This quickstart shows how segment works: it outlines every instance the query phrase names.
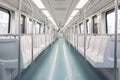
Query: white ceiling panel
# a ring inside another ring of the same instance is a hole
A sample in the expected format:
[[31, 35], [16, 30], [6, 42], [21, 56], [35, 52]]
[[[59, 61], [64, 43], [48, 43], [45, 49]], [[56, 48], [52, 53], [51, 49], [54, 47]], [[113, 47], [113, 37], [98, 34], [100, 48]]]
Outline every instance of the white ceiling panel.
[[72, 13], [73, 10], [76, 6], [79, 0], [42, 0], [43, 3], [53, 18], [57, 24], [58, 25], [62, 25], [59, 27], [63, 27], [71, 13]]

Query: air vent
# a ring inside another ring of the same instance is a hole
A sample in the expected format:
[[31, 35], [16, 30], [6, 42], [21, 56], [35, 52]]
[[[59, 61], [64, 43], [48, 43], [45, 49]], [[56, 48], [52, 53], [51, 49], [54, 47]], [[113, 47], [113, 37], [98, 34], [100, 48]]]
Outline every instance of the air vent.
[[66, 10], [66, 8], [53, 8], [58, 11], [62, 11]]
[[54, 0], [57, 1], [67, 1], [65, 0]]

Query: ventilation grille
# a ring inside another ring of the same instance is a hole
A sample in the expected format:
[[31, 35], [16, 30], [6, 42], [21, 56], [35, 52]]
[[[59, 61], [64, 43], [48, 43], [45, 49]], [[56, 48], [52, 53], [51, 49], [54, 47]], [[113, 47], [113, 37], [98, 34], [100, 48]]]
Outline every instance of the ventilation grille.
[[66, 10], [66, 8], [53, 8], [57, 11], [62, 11]]
[[65, 0], [53, 0], [56, 1], [67, 1]]

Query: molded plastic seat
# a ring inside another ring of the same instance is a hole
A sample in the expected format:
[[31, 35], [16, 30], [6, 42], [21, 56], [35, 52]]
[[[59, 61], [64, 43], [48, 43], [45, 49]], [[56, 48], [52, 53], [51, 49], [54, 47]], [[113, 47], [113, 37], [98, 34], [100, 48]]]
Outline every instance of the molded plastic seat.
[[31, 49], [32, 48], [31, 45], [31, 36], [22, 36], [21, 39], [21, 51], [22, 55], [21, 53], [22, 57], [22, 68], [27, 68], [30, 64], [32, 60], [32, 56]]
[[18, 60], [18, 40], [16, 39], [0, 39], [0, 63], [4, 63], [5, 68], [17, 68]]
[[5, 68], [4, 63], [0, 63], [0, 80], [8, 80], [6, 76]]
[[[92, 52], [94, 48], [95, 36], [92, 36], [90, 40], [89, 46], [87, 50], [86, 51], [86, 55], [88, 56], [92, 55]], [[88, 57], [87, 56], [87, 58], [88, 58]]]

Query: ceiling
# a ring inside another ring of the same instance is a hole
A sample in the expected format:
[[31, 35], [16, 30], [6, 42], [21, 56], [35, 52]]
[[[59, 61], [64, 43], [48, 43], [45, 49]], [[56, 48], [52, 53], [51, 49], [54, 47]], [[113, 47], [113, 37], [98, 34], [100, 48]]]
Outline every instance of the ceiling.
[[76, 6], [79, 1], [80, 0], [41, 0], [51, 15], [58, 26], [59, 27], [64, 27], [65, 24], [68, 18], [72, 12], [73, 10]]

